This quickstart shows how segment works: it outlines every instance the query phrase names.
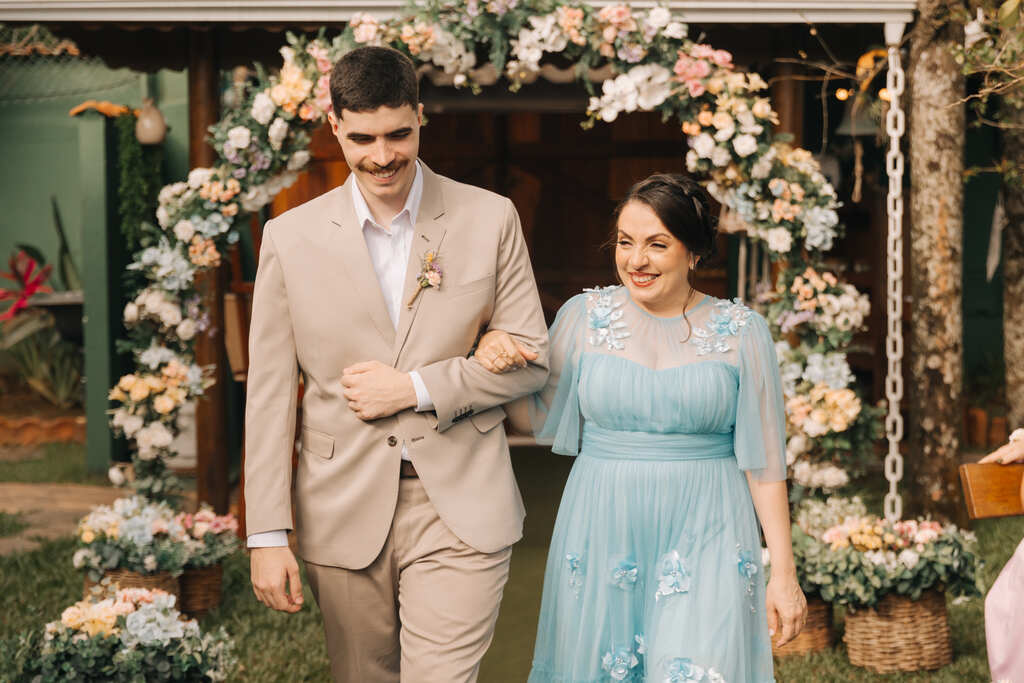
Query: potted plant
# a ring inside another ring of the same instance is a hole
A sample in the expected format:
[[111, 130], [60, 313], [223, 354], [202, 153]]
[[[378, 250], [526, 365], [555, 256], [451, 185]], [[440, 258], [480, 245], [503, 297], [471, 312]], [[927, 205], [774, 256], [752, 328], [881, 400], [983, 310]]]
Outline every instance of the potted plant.
[[945, 592], [957, 596], [979, 596], [979, 560], [975, 552], [976, 538], [969, 532], [930, 520], [887, 521], [879, 517], [855, 514], [822, 531], [820, 525], [805, 529], [796, 523], [793, 528], [794, 549], [805, 590], [813, 590], [826, 601], [847, 606], [845, 639], [851, 663], [881, 673], [937, 669], [951, 662], [952, 656]]
[[208, 611], [219, 604], [222, 592], [223, 560], [239, 548], [238, 521], [233, 515], [218, 516], [209, 505], [203, 504], [196, 514], [181, 513], [175, 518], [186, 532], [186, 545], [189, 551], [183, 574], [180, 578], [180, 609], [192, 617], [204, 616]]
[[188, 559], [185, 531], [172, 508], [164, 502], [152, 502], [140, 496], [117, 499], [111, 506], [97, 506], [80, 521], [78, 531], [78, 546], [73, 556], [73, 566], [84, 571], [86, 593], [104, 577], [123, 587], [159, 588], [175, 595], [179, 592], [178, 579]]
[[185, 621], [175, 606], [175, 596], [164, 591], [133, 588], [90, 596], [65, 609], [58, 620], [46, 624], [46, 628], [21, 636], [13, 664], [12, 681], [65, 680], [72, 672], [75, 680], [133, 681], [140, 680], [225, 681], [236, 671], [238, 665], [233, 643], [222, 629], [216, 633], [203, 633], [195, 620]]

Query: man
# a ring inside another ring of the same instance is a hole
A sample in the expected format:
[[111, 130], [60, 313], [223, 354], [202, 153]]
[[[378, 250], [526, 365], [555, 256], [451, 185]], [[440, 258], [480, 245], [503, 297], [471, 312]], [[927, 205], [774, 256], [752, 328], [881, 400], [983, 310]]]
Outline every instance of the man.
[[[266, 223], [253, 299], [246, 421], [245, 492], [253, 587], [258, 598], [272, 608], [295, 613], [303, 602], [297, 564], [287, 545], [286, 530], [293, 530], [314, 594], [322, 611], [334, 679], [359, 683], [473, 681], [492, 636], [513, 543], [520, 538], [524, 513], [502, 427], [503, 403], [540, 389], [547, 376], [547, 333], [517, 213], [509, 199], [435, 175], [417, 157], [422, 113], [413, 63], [396, 50], [366, 46], [346, 54], [332, 70], [330, 123], [351, 172], [347, 183]], [[495, 376], [467, 357], [480, 333], [489, 326], [517, 332], [517, 340], [537, 353], [519, 372]], [[300, 457], [293, 487], [291, 462], [298, 371], [305, 381]]]

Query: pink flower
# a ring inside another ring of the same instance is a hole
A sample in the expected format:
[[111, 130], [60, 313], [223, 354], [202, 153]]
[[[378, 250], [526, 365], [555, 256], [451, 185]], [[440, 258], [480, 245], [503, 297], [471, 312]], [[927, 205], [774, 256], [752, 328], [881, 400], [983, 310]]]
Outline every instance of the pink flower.
[[154, 534], [164, 534], [168, 533], [169, 529], [167, 521], [161, 518], [157, 518], [152, 521], [151, 526], [151, 532]]
[[711, 59], [715, 64], [721, 67], [728, 67], [732, 65], [732, 55], [728, 51], [722, 50], [714, 50]]
[[695, 44], [692, 48], [690, 53], [694, 59], [713, 59], [716, 51], [711, 46], [704, 44]]
[[691, 80], [686, 83], [689, 90], [690, 96], [695, 98], [700, 96], [705, 93], [706, 90], [704, 85], [700, 81], [696, 80]]
[[427, 280], [431, 287], [438, 287], [441, 283], [441, 276], [439, 272], [431, 270], [426, 275]]

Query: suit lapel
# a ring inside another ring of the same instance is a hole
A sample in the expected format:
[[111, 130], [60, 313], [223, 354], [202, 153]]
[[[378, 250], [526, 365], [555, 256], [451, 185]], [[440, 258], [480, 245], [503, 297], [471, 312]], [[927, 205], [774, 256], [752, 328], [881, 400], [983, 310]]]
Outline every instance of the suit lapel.
[[387, 311], [387, 306], [362, 233], [362, 226], [358, 223], [353, 203], [350, 184], [356, 181], [351, 175], [340, 190], [334, 213], [329, 219], [337, 227], [334, 231], [336, 243], [340, 252], [340, 260], [352, 283], [354, 293], [366, 308], [377, 329], [388, 345], [394, 345], [395, 329]]
[[[411, 306], [407, 304], [419, 287], [418, 281], [422, 268], [422, 258], [427, 251], [433, 251], [437, 254], [443, 272], [445, 265], [444, 251], [442, 247], [445, 230], [443, 218], [445, 211], [440, 178], [420, 161], [423, 174], [423, 194], [412, 240], [400, 308], [400, 314], [394, 344], [392, 365], [396, 364], [419, 308], [424, 298], [431, 295], [430, 289], [421, 292]], [[442, 280], [441, 289], [445, 286]]]

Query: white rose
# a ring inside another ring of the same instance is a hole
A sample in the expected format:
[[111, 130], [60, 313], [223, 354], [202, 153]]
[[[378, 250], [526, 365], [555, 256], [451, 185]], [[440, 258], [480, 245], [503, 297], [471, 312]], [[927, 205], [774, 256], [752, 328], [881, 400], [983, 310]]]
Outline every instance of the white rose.
[[692, 149], [687, 151], [686, 158], [685, 157], [687, 170], [692, 173], [696, 171], [699, 158], [696, 152]]
[[136, 435], [143, 425], [143, 418], [135, 415], [126, 415], [122, 422], [121, 427], [127, 437], [131, 438]]
[[229, 144], [237, 150], [244, 150], [249, 146], [251, 139], [251, 132], [247, 127], [240, 125], [232, 128], [228, 131], [227, 136]]
[[[125, 478], [122, 469], [117, 466], [113, 466], [108, 471], [108, 478], [114, 486], [122, 486], [125, 482]], [[81, 566], [76, 563], [76, 567]]]
[[256, 95], [253, 101], [251, 112], [252, 117], [261, 125], [267, 125], [273, 117], [276, 110], [276, 106], [267, 92], [263, 91]]
[[170, 327], [178, 325], [182, 320], [181, 309], [175, 304], [168, 302], [159, 308], [159, 316], [164, 325]]
[[809, 445], [807, 438], [802, 434], [796, 434], [790, 438], [787, 444], [788, 449], [799, 455], [800, 454], [805, 453]]
[[137, 304], [130, 302], [125, 306], [123, 317], [125, 324], [132, 324], [138, 321], [139, 315], [139, 310]]
[[306, 150], [299, 150], [292, 155], [288, 162], [287, 167], [288, 170], [298, 170], [304, 167], [308, 162], [310, 158], [310, 153]]
[[143, 565], [146, 570], [151, 572], [156, 570], [157, 566], [157, 562], [155, 556], [151, 554], [144, 556]]
[[765, 234], [765, 238], [768, 245], [769, 249], [778, 253], [788, 253], [791, 249], [793, 240], [792, 235], [786, 228], [780, 227], [769, 229]]
[[668, 26], [671, 20], [671, 13], [667, 8], [659, 6], [652, 9], [649, 11], [646, 21], [647, 25], [655, 29], [659, 29]]
[[[76, 569], [83, 567], [91, 554], [90, 550], [83, 548], [76, 551], [73, 556], [73, 565]], [[119, 468], [111, 468], [115, 470]]]
[[903, 563], [908, 569], [913, 569], [919, 561], [920, 557], [918, 553], [908, 548], [903, 550], [898, 557], [899, 562]]
[[714, 139], [707, 133], [702, 133], [690, 140], [690, 145], [700, 158], [710, 158], [716, 146]]
[[732, 142], [734, 150], [742, 157], [746, 157], [757, 151], [758, 146], [756, 138], [752, 135], [748, 134], [744, 134], [736, 137]]
[[191, 319], [183, 319], [177, 326], [176, 333], [180, 340], [186, 341], [191, 339], [195, 336], [197, 329], [196, 323]]
[[173, 230], [176, 238], [182, 242], [189, 242], [195, 234], [195, 229], [190, 220], [180, 220], [175, 225]]
[[288, 132], [288, 124], [281, 117], [276, 117], [270, 126], [268, 132], [268, 138], [271, 147], [275, 150], [279, 150]]
[[688, 32], [686, 24], [677, 21], [673, 21], [666, 26], [662, 34], [668, 38], [680, 40], [686, 38]]
[[726, 167], [731, 163], [732, 157], [727, 148], [719, 146], [716, 146], [712, 153], [711, 161], [714, 166], [719, 167]]
[[188, 186], [195, 189], [201, 188], [202, 184], [210, 180], [213, 174], [213, 169], [207, 168], [197, 168], [190, 171], [188, 178]]
[[170, 224], [170, 216], [167, 208], [163, 206], [159, 206], [156, 212], [156, 216], [158, 223], [160, 227], [166, 229]]

